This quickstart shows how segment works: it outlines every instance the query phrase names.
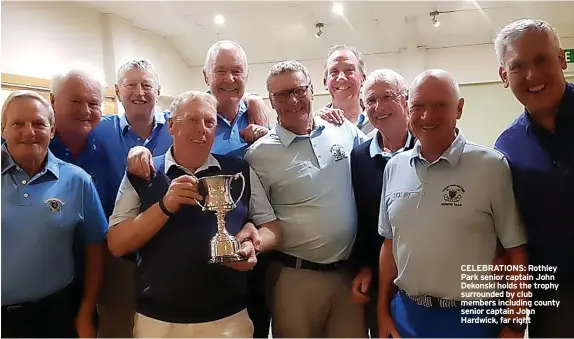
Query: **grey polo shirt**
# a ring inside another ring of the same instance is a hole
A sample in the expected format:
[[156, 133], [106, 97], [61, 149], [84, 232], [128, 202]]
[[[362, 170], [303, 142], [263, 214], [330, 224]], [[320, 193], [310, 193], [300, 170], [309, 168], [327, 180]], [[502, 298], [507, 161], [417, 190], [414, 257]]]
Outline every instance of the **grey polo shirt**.
[[393, 239], [393, 252], [398, 273], [395, 285], [413, 295], [428, 295], [446, 299], [461, 300], [461, 292], [478, 291], [493, 291], [498, 289], [462, 289], [461, 273], [478, 274], [478, 279], [491, 273], [487, 271], [464, 272], [460, 269], [464, 265], [490, 265], [495, 258], [498, 239], [506, 249], [526, 244], [526, 239], [513, 194], [512, 181], [509, 166], [502, 154], [490, 148], [469, 142], [459, 133], [454, 142], [436, 162], [429, 164], [420, 154], [421, 145], [418, 140], [412, 150], [395, 155], [386, 165], [384, 176], [379, 224], [379, 233], [386, 238]]
[[308, 135], [296, 135], [279, 125], [248, 148], [245, 157], [259, 177], [272, 205], [282, 230], [282, 240], [278, 247], [279, 250], [302, 259], [320, 263], [329, 263], [346, 259], [350, 253], [356, 234], [357, 220], [356, 209], [351, 182], [349, 156], [354, 147], [367, 140], [366, 136], [350, 122], [337, 126], [326, 122], [319, 117], [315, 117], [313, 131]]
[[[124, 174], [118, 193], [114, 209], [109, 221], [109, 227], [114, 226], [126, 220], [135, 218], [140, 212], [141, 203], [138, 193]], [[250, 181], [251, 195], [249, 205], [249, 218], [257, 227], [273, 221], [277, 219], [264, 191], [260, 181], [254, 172], [250, 167]], [[194, 172], [196, 173], [205, 170], [212, 166], [220, 168], [220, 163], [210, 153], [205, 163]], [[165, 160], [165, 172], [167, 172], [171, 166], [182, 166], [175, 162], [172, 153], [172, 147], [170, 147], [166, 153]]]

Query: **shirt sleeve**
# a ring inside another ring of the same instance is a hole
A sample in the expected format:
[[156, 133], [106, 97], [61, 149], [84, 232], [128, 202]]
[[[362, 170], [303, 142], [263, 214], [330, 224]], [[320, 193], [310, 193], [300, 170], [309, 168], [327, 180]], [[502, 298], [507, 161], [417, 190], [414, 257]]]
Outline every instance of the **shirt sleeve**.
[[493, 163], [493, 172], [490, 177], [493, 181], [491, 187], [492, 187], [491, 206], [495, 230], [500, 241], [504, 248], [513, 248], [525, 244], [527, 241], [523, 224], [518, 209], [513, 189], [512, 177], [509, 165], [506, 158], [502, 157]]
[[277, 219], [268, 198], [268, 195], [259, 178], [250, 166], [250, 183], [251, 193], [249, 205], [249, 217], [256, 226], [258, 227], [266, 223], [272, 222]]
[[83, 202], [84, 219], [81, 226], [86, 245], [103, 243], [105, 241], [107, 228], [107, 220], [98, 194], [92, 179], [91, 179], [85, 181], [82, 196]]
[[392, 227], [388, 217], [388, 206], [386, 196], [386, 190], [387, 182], [390, 176], [389, 173], [389, 168], [388, 163], [384, 172], [383, 179], [383, 183], [381, 195], [381, 202], [380, 206], [379, 217], [378, 230], [380, 235], [387, 239], [393, 239]]
[[141, 202], [137, 192], [130, 182], [126, 175], [124, 175], [116, 199], [114, 209], [110, 218], [109, 227], [114, 226], [124, 221], [137, 217], [140, 211]]

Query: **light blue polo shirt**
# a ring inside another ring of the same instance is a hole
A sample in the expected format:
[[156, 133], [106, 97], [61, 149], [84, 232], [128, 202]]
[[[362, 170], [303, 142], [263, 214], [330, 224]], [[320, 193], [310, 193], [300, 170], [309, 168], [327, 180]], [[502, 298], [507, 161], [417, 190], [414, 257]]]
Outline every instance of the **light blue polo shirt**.
[[41, 299], [66, 287], [74, 278], [74, 258], [72, 247], [75, 234], [78, 229], [88, 245], [103, 243], [106, 235], [107, 223], [97, 191], [89, 175], [81, 168], [58, 159], [49, 151], [45, 167], [41, 172], [31, 178], [16, 164], [3, 145], [2, 166], [1, 264], [2, 276], [2, 305], [8, 305]]
[[329, 263], [347, 259], [355, 238], [357, 226], [357, 217], [351, 181], [349, 157], [352, 149], [367, 140], [366, 136], [349, 121], [338, 127], [326, 122], [319, 117], [315, 117], [313, 131], [308, 135], [296, 135], [279, 125], [248, 148], [245, 157], [259, 178], [268, 196], [282, 230], [282, 239], [277, 249], [298, 258], [319, 263]]
[[217, 118], [218, 123], [216, 129], [215, 140], [212, 147], [211, 153], [222, 155], [226, 155], [237, 156], [243, 158], [248, 145], [248, 143], [239, 136], [239, 131], [246, 128], [249, 124], [247, 110], [247, 106], [245, 100], [241, 100], [237, 114], [235, 118], [232, 122], [228, 121], [224, 116], [218, 113]]
[[421, 144], [418, 140], [413, 149], [398, 154], [391, 158], [385, 167], [379, 221], [379, 234], [388, 239], [393, 239], [393, 252], [398, 274], [394, 284], [412, 295], [425, 295], [454, 300], [461, 300], [462, 292], [486, 291], [482, 289], [468, 289], [462, 287], [461, 275], [465, 273], [478, 275], [474, 282], [484, 283], [480, 277], [490, 275], [491, 271], [477, 271], [463, 272], [461, 266], [466, 265], [491, 265], [495, 258], [498, 239], [505, 249], [526, 244], [526, 238], [513, 193], [511, 175], [508, 163], [502, 154], [491, 148], [466, 141], [463, 134], [459, 133], [455, 140], [439, 159], [431, 164], [421, 155]]
[[112, 169], [112, 173], [116, 176], [117, 183], [121, 182], [127, 165], [127, 156], [130, 149], [136, 146], [143, 146], [149, 149], [153, 156], [158, 156], [165, 153], [172, 143], [172, 138], [168, 130], [167, 120], [169, 116], [169, 112], [156, 112], [154, 115], [154, 124], [151, 132], [148, 138], [144, 140], [138, 136], [130, 125], [125, 114], [117, 115], [104, 115], [98, 125], [92, 132], [98, 143], [103, 146], [108, 155]]

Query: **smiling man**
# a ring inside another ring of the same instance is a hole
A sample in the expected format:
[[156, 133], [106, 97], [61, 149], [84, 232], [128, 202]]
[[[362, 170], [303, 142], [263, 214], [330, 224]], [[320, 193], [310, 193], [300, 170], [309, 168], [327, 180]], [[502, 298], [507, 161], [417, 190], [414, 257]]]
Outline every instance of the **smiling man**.
[[[510, 169], [503, 155], [490, 148], [467, 141], [456, 127], [456, 122], [461, 117], [464, 103], [456, 79], [444, 70], [428, 70], [418, 75], [409, 89], [409, 117], [410, 129], [417, 138], [414, 149], [397, 154], [385, 166], [379, 218], [379, 233], [385, 238], [380, 257], [378, 322], [380, 338], [395, 337], [490, 337], [524, 335], [523, 332], [484, 321], [496, 307], [481, 307], [489, 310], [477, 316], [477, 322], [469, 324], [462, 321], [463, 300], [494, 300], [497, 288], [484, 290], [492, 295], [463, 298], [461, 282], [461, 265], [490, 265], [495, 258], [499, 241], [506, 250], [509, 265], [527, 265], [524, 246], [526, 239], [514, 198]], [[511, 305], [504, 315], [509, 322], [522, 317], [516, 313], [521, 307]], [[516, 295], [522, 288], [508, 289], [515, 296], [509, 299], [513, 303], [524, 301]], [[491, 277], [491, 271], [475, 272], [480, 277]], [[520, 278], [518, 270], [509, 273], [515, 281]], [[398, 287], [398, 293], [392, 298], [394, 286]]]
[[557, 266], [557, 271], [554, 277], [559, 285], [558, 290], [533, 290], [533, 301], [557, 300], [561, 302], [560, 307], [536, 307], [529, 326], [529, 336], [534, 337], [574, 337], [574, 331], [569, 321], [574, 318], [574, 266], [570, 256], [574, 245], [574, 223], [571, 212], [574, 205], [574, 85], [566, 81], [563, 71], [567, 68], [564, 52], [560, 47], [560, 40], [554, 28], [545, 21], [526, 19], [511, 23], [500, 31], [495, 41], [496, 54], [500, 63], [499, 72], [505, 88], [510, 88], [516, 99], [523, 104], [525, 110], [500, 136], [494, 146], [507, 156], [512, 170], [515, 194], [527, 231], [529, 256], [532, 264]]
[[370, 74], [365, 81], [363, 92], [363, 100], [369, 120], [375, 128], [375, 136], [370, 140], [354, 148], [351, 154], [351, 173], [354, 195], [357, 208], [358, 218], [357, 235], [352, 256], [359, 268], [359, 272], [353, 282], [353, 299], [359, 303], [366, 303], [366, 321], [372, 338], [378, 335], [376, 311], [378, 286], [379, 254], [384, 239], [378, 235], [378, 225], [381, 196], [383, 172], [386, 164], [390, 158], [401, 151], [411, 149], [414, 145], [415, 139], [408, 130], [407, 83], [401, 75], [391, 69], [377, 69]]
[[[361, 88], [366, 77], [365, 63], [361, 52], [356, 47], [345, 45], [335, 45], [329, 49], [328, 55], [325, 62], [324, 79], [324, 83], [325, 87], [331, 96], [332, 102], [322, 111], [324, 115], [332, 109], [341, 111], [346, 119], [357, 126], [363, 133], [368, 134], [374, 130], [374, 128], [365, 112], [361, 99]], [[329, 120], [334, 122], [337, 120], [329, 118]]]

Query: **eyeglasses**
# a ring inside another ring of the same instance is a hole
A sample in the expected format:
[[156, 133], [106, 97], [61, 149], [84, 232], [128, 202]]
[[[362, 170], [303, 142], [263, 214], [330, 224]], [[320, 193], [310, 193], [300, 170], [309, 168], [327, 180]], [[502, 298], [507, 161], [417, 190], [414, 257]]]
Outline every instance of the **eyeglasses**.
[[285, 102], [290, 98], [292, 93], [297, 98], [303, 98], [307, 95], [307, 91], [311, 84], [303, 86], [301, 86], [288, 90], [283, 90], [275, 93], [271, 93], [272, 96], [279, 102]]

